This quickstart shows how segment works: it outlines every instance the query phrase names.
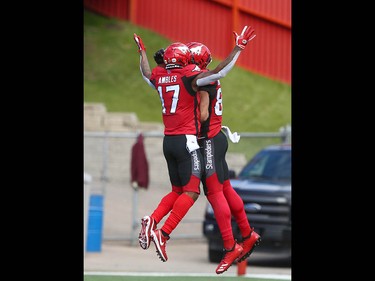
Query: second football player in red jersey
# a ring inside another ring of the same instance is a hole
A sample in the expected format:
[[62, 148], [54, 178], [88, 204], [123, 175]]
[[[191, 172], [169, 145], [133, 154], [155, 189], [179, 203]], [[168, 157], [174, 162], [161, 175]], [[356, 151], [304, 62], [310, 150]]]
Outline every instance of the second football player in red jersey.
[[[215, 272], [220, 274], [226, 271], [235, 260], [239, 262], [245, 260], [259, 243], [261, 238], [250, 226], [244, 209], [244, 205], [242, 200], [231, 185], [229, 178], [228, 166], [225, 157], [228, 147], [227, 137], [222, 130], [223, 95], [219, 79], [207, 86], [200, 87], [200, 107], [201, 115], [200, 120], [202, 124], [199, 139], [201, 150], [204, 160], [204, 172], [202, 178], [204, 192], [213, 209], [215, 217], [221, 233], [224, 246], [224, 255]], [[192, 52], [192, 58], [194, 63], [204, 70], [211, 63], [211, 52], [204, 44], [197, 42], [191, 42], [186, 44]], [[233, 235], [231, 222], [232, 214], [235, 219], [242, 235], [242, 240], [239, 244], [243, 249], [242, 253], [239, 255], [234, 251], [237, 245]]]

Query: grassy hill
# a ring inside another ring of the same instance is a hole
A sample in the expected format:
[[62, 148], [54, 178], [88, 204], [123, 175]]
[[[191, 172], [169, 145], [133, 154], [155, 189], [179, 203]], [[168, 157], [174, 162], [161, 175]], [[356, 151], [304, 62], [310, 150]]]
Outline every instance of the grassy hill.
[[[151, 89], [142, 78], [139, 69], [139, 56], [133, 38], [133, 33], [140, 35], [145, 43], [151, 67], [155, 66], [152, 56], [155, 51], [170, 44], [168, 39], [152, 31], [132, 24], [126, 21], [121, 21], [104, 17], [85, 10], [84, 15], [84, 102], [99, 102], [105, 104], [109, 112], [135, 112], [141, 121], [147, 121], [162, 122], [160, 101], [156, 91]], [[223, 124], [229, 126], [233, 131], [242, 132], [277, 132], [281, 127], [291, 123], [291, 89], [290, 85], [275, 81], [250, 72], [235, 66], [229, 74], [221, 80], [224, 102]], [[209, 68], [214, 68], [220, 61], [215, 59], [215, 54], [212, 54], [214, 59]]]

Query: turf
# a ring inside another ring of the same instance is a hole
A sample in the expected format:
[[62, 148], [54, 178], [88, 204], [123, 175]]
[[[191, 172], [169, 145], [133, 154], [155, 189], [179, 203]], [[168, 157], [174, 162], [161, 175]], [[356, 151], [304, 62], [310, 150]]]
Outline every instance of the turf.
[[[155, 51], [170, 44], [168, 39], [148, 29], [139, 27], [129, 22], [106, 17], [84, 10], [84, 102], [104, 103], [108, 112], [135, 112], [140, 121], [162, 122], [160, 101], [156, 91], [150, 88], [142, 78], [139, 69], [139, 55], [133, 37], [133, 33], [140, 35], [145, 43], [151, 67], [155, 66], [152, 56]], [[272, 80], [235, 66], [228, 75], [221, 80], [224, 104], [223, 125], [229, 126], [233, 131], [242, 132], [278, 132], [280, 127], [291, 124], [291, 85]], [[209, 68], [215, 67], [219, 62], [213, 53], [213, 60]]]
[[168, 277], [162, 276], [158, 277], [152, 276], [102, 276], [84, 275], [84, 281], [213, 281], [217, 280], [224, 281], [238, 281], [242, 280], [255, 281], [283, 281], [286, 279], [272, 279], [256, 278], [240, 277], [242, 276], [236, 277], [226, 277], [221, 275], [216, 277], [210, 277], [204, 276], [200, 277], [180, 276], [172, 276]]

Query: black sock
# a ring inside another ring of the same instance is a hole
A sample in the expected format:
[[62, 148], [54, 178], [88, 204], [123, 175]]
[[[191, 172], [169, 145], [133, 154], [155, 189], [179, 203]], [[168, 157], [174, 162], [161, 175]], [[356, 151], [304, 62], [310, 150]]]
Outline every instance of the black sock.
[[169, 240], [170, 237], [169, 236], [165, 231], [161, 230], [161, 231], [163, 235], [164, 236], [168, 238]]

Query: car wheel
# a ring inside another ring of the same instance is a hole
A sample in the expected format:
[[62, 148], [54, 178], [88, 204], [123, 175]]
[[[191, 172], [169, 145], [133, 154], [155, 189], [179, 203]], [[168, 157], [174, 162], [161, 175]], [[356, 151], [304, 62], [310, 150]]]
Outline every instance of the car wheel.
[[209, 259], [210, 262], [217, 263], [221, 261], [222, 257], [223, 251], [221, 251], [209, 249], [208, 251]]

